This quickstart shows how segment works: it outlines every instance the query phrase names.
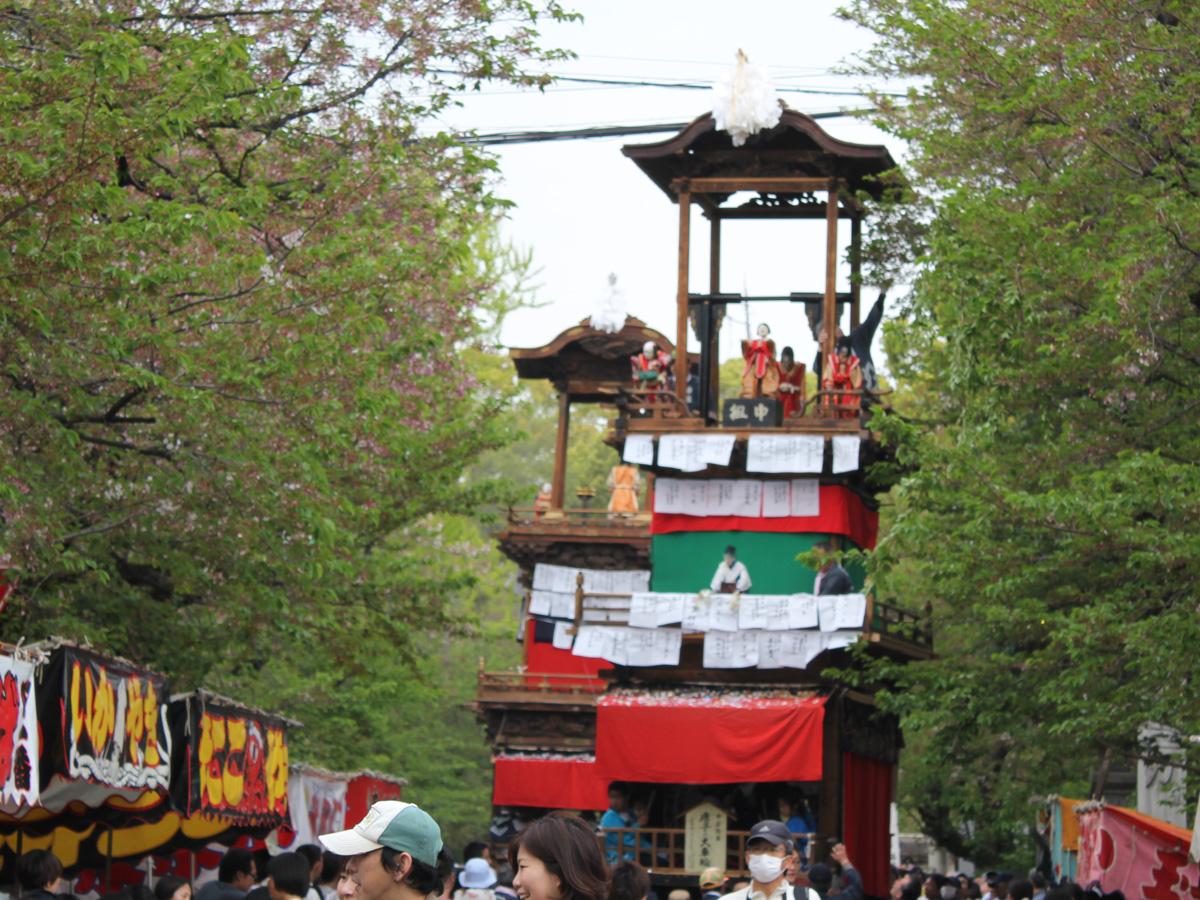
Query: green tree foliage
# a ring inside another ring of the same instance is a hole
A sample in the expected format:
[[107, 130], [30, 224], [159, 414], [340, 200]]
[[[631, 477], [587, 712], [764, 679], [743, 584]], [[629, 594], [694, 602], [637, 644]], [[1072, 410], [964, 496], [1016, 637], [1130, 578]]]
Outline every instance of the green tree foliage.
[[[530, 381], [523, 383], [514, 409], [515, 417], [521, 428], [521, 437], [503, 447], [486, 453], [469, 471], [472, 482], [502, 485], [509, 489], [509, 499], [513, 506], [530, 507], [540, 487], [551, 481], [558, 424], [558, 402], [556, 393], [548, 382]], [[614, 410], [590, 404], [572, 406], [568, 437], [567, 470], [565, 506], [572, 507], [580, 505], [575, 490], [588, 486], [597, 492], [591, 508], [604, 508], [608, 502], [607, 478], [613, 466], [621, 462], [618, 453], [604, 442]], [[511, 376], [511, 364], [505, 360], [504, 365]]]
[[[402, 0], [335, 4], [32, 2], [7, 7], [0, 24], [0, 539], [22, 587], [0, 627], [4, 639], [68, 634], [166, 671], [180, 689], [203, 683], [303, 720], [296, 757], [343, 767], [413, 768], [416, 798], [436, 770], [456, 816], [478, 816], [482, 743], [460, 701], [474, 666], [446, 638], [463, 635], [465, 649], [514, 623], [504, 618], [510, 571], [467, 525], [454, 519], [495, 501], [492, 485], [465, 482], [464, 469], [481, 452], [511, 440], [510, 389], [474, 378], [465, 363], [483, 358], [487, 322], [511, 300], [507, 260], [493, 249], [501, 203], [491, 194], [491, 159], [436, 130], [434, 116], [453, 101], [458, 79], [441, 72], [534, 85], [524, 67], [560, 57], [537, 46], [538, 18], [567, 19], [557, 3]], [[476, 744], [459, 754], [449, 745], [469, 730]]]
[[[855, 0], [845, 13], [878, 35], [865, 70], [913, 80], [906, 100], [879, 99], [881, 124], [912, 147], [909, 175], [923, 202], [886, 211], [869, 281], [886, 283], [910, 266], [916, 278], [906, 315], [887, 332], [888, 365], [903, 387], [896, 415], [881, 422], [910, 472], [896, 492], [896, 519], [876, 559], [880, 584], [918, 603], [937, 602], [939, 660], [890, 672], [897, 689], [886, 698], [922, 751], [907, 757], [907, 795], [926, 831], [948, 847], [983, 863], [1018, 856], [1036, 795], [1101, 786], [1103, 772], [1147, 753], [1136, 738], [1142, 722], [1161, 722], [1187, 735], [1200, 733], [1197, 597], [1200, 593], [1200, 416], [1200, 118], [1200, 21], [1195, 4], [1179, 2]], [[1198, 772], [1200, 745], [1187, 745], [1189, 771]]]

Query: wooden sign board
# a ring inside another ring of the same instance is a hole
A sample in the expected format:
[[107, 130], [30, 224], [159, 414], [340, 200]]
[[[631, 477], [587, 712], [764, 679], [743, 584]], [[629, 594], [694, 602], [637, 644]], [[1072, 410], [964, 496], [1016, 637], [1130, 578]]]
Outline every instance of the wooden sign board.
[[726, 427], [755, 428], [778, 427], [781, 421], [781, 403], [776, 399], [764, 397], [755, 399], [726, 399], [724, 403], [722, 424]]
[[697, 875], [707, 867], [716, 867], [724, 870], [727, 862], [727, 843], [728, 821], [726, 812], [714, 804], [705, 802], [694, 807], [685, 814], [685, 867], [688, 873]]

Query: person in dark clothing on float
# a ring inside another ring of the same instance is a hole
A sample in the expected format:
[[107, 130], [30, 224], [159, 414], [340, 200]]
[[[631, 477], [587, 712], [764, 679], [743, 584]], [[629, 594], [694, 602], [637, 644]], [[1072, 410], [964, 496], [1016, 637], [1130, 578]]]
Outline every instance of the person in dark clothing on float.
[[840, 564], [834, 555], [835, 551], [831, 542], [827, 541], [822, 541], [813, 548], [818, 554], [821, 564], [814, 581], [813, 593], [819, 595], [840, 595], [853, 593], [854, 589], [849, 574]]

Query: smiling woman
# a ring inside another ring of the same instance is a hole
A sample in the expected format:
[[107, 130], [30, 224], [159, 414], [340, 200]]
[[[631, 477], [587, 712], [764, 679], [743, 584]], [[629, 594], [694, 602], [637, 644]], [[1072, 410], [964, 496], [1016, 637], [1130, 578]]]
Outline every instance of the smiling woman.
[[521, 900], [605, 900], [608, 894], [609, 872], [601, 851], [599, 840], [593, 829], [581, 820], [571, 815], [555, 813], [533, 822], [518, 836], [509, 849], [509, 861], [516, 873], [513, 884]]

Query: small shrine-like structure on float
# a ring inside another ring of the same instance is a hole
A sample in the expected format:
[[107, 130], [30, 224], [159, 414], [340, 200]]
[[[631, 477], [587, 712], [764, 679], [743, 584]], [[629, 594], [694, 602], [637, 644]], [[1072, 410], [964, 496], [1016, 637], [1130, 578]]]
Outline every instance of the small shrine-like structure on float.
[[[495, 840], [501, 844], [521, 822], [557, 807], [601, 814], [609, 857], [641, 860], [659, 887], [697, 887], [696, 875], [708, 865], [739, 875], [749, 824], [768, 817], [787, 821], [809, 861], [824, 861], [833, 842], [843, 840], [872, 897], [887, 895], [890, 809], [902, 740], [896, 721], [875, 709], [874, 688], [848, 676], [873, 656], [912, 661], [933, 654], [929, 613], [895, 609], [865, 589], [861, 567], [837, 564], [845, 551], [874, 548], [879, 510], [864, 469], [885, 453], [869, 428], [872, 410], [881, 400], [870, 359], [870, 343], [882, 311], [882, 300], [865, 316], [860, 307], [859, 261], [864, 211], [861, 198], [879, 195], [894, 163], [886, 148], [840, 142], [803, 113], [784, 109], [778, 122], [737, 146], [709, 113], [666, 141], [624, 147], [624, 152], [679, 209], [678, 279], [673, 342], [631, 319], [619, 334], [603, 336], [584, 322], [540, 349], [511, 351], [521, 377], [549, 378], [560, 391], [560, 431], [553, 488], [547, 510], [511, 519], [501, 546], [522, 565], [526, 586], [524, 669], [513, 674], [481, 671], [476, 705], [495, 750]], [[823, 272], [795, 272], [797, 292], [773, 297], [747, 297], [721, 291], [721, 236], [726, 220], [805, 218], [826, 222]], [[650, 485], [647, 509], [627, 518], [581, 517], [562, 507], [569, 404], [584, 400], [611, 404], [616, 412], [609, 439], [622, 466], [635, 466]], [[782, 360], [767, 328], [741, 344], [745, 365], [738, 396], [721, 399], [718, 389], [719, 330], [726, 308], [745, 302], [802, 304], [820, 348], [820, 373], [811, 387], [794, 359]], [[707, 292], [695, 292], [688, 278], [695, 206], [707, 218], [711, 265]], [[837, 283], [838, 262], [848, 250], [851, 274], [848, 284]], [[841, 244], [840, 219], [849, 219], [849, 246]], [[699, 353], [681, 353], [693, 337]]]

